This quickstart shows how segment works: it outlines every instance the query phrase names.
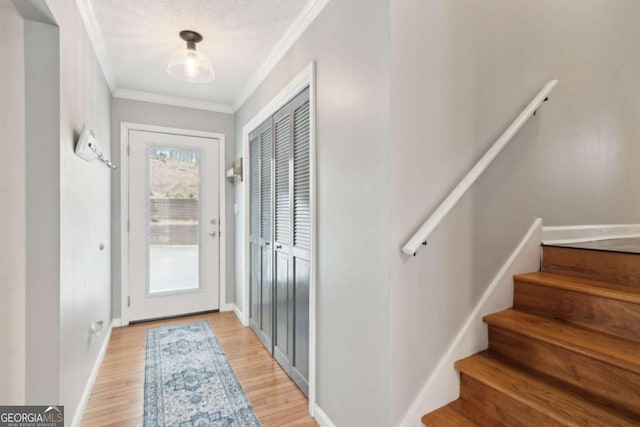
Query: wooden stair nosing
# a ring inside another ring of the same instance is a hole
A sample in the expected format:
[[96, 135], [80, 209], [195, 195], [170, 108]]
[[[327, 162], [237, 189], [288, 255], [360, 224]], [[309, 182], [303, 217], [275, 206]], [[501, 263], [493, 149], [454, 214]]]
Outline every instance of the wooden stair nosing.
[[546, 272], [531, 273], [516, 275], [514, 277], [514, 282], [523, 282], [543, 286], [550, 287], [597, 296], [640, 305], [640, 286], [622, 284], [593, 280], [589, 279]]
[[546, 316], [588, 329], [630, 340], [640, 342], [640, 305], [621, 298], [611, 298], [573, 289], [569, 286], [557, 286], [537, 283], [533, 280], [528, 281], [516, 280], [514, 287], [514, 295], [513, 306], [515, 310]]
[[547, 317], [512, 309], [485, 316], [483, 320], [491, 326], [510, 330], [533, 339], [545, 342], [553, 345], [635, 373], [640, 375], [640, 343], [591, 330]]
[[469, 419], [457, 410], [455, 403], [459, 401], [455, 401], [437, 409], [423, 416], [421, 419], [422, 424], [428, 427], [477, 427], [477, 424]]
[[[456, 362], [455, 367], [461, 372], [461, 376], [467, 376], [482, 385], [513, 400], [519, 404], [538, 412], [540, 417], [548, 417], [554, 419], [561, 425], [596, 425], [619, 426], [638, 426], [637, 422], [616, 412], [611, 408], [605, 408], [592, 402], [580, 395], [562, 388], [557, 385], [537, 378], [531, 373], [493, 357], [487, 351]], [[481, 412], [480, 402], [467, 402]], [[465, 397], [466, 391], [463, 384], [461, 392], [461, 399], [466, 402]], [[506, 411], [512, 408], [499, 407], [500, 411]]]
[[531, 339], [525, 335], [518, 334], [513, 331], [489, 326], [489, 337], [491, 353], [496, 354], [498, 358], [506, 360], [550, 381], [557, 383], [591, 399], [607, 403], [608, 406], [614, 406], [623, 412], [636, 416], [640, 415], [640, 376], [623, 369], [598, 361], [587, 356], [571, 352], [548, 343]]

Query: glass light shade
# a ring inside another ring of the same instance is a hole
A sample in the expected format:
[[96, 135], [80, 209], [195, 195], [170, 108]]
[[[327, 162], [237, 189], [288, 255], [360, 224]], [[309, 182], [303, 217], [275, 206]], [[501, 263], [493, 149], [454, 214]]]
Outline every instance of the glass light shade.
[[183, 49], [175, 52], [171, 55], [167, 69], [167, 72], [173, 77], [184, 82], [195, 83], [206, 83], [215, 80], [215, 75], [212, 64], [208, 57], [192, 49]]

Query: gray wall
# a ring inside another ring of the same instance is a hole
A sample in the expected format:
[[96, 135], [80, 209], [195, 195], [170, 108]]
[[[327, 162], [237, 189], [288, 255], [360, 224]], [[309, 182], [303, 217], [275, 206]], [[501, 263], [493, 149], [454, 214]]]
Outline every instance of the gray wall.
[[25, 335], [26, 331], [25, 312], [26, 279], [25, 274], [26, 255], [25, 190], [25, 97], [24, 60], [23, 19], [9, 0], [0, 0], [0, 52], [4, 66], [0, 67], [0, 91], [3, 100], [0, 104], [0, 144], [5, 154], [0, 171], [0, 193], [3, 198], [3, 205], [0, 211], [0, 325], [0, 369], [0, 401], [4, 404], [23, 404], [25, 399], [25, 366], [26, 346]]
[[[391, 103], [392, 107], [391, 196], [391, 425], [400, 420], [490, 281], [537, 215], [543, 217], [546, 225], [621, 223], [637, 223], [640, 219], [640, 189], [637, 162], [640, 157], [640, 58], [638, 54], [640, 3], [633, 0], [504, 1], [440, 0], [434, 1], [400, 0], [391, 2]], [[399, 255], [403, 244], [548, 80], [560, 78], [560, 84], [536, 117], [531, 120], [434, 233], [427, 246], [412, 260]]]
[[[111, 280], [110, 231], [111, 218], [110, 195], [111, 170], [98, 162], [88, 163], [74, 155], [74, 144], [84, 124], [92, 129], [102, 150], [109, 153], [111, 143], [110, 126], [111, 95], [74, 2], [48, 2], [59, 27], [60, 47], [59, 107], [60, 111], [58, 148], [59, 152], [59, 231], [60, 235], [59, 258], [59, 325], [60, 329], [59, 352], [60, 357], [59, 376], [59, 402], [65, 405], [65, 416], [71, 420], [75, 414], [79, 402], [105, 337], [89, 338], [89, 328], [94, 321], [103, 320], [107, 328], [111, 320]], [[107, 247], [102, 251], [98, 248], [101, 243]], [[41, 357], [51, 357], [45, 352]]]
[[[337, 426], [385, 426], [389, 424], [389, 288], [388, 252], [389, 190], [388, 162], [389, 148], [389, 5], [387, 0], [332, 1], [283, 58], [262, 84], [236, 113], [236, 153], [242, 153], [241, 131], [243, 126], [311, 61], [317, 62], [317, 269], [317, 403]], [[241, 234], [236, 241], [238, 265], [241, 261], [243, 240]], [[236, 203], [242, 204], [242, 191], [238, 189]], [[243, 277], [238, 277], [237, 286], [241, 285]]]
[[[120, 153], [120, 128], [122, 122], [128, 122], [151, 125], [220, 133], [224, 134], [226, 142], [225, 151], [225, 157], [226, 169], [230, 168], [235, 157], [234, 138], [234, 115], [131, 100], [114, 98], [112, 104], [112, 118], [111, 127], [112, 139], [111, 156], [119, 163]], [[120, 210], [120, 168], [113, 173], [112, 184], [112, 221], [111, 225], [113, 245], [112, 250], [112, 272], [113, 286], [112, 295], [113, 305], [112, 309], [113, 317], [118, 319], [121, 315], [120, 272], [120, 236], [121, 230], [120, 223], [121, 219]], [[235, 243], [233, 238], [235, 221], [233, 208], [234, 200], [234, 185], [226, 182], [225, 190], [226, 204], [226, 224], [225, 228], [226, 238], [226, 302], [234, 302], [235, 269], [234, 265]]]
[[59, 370], [61, 353], [53, 349], [60, 349], [60, 294], [61, 249], [60, 228], [61, 221], [60, 160], [60, 118], [59, 29], [53, 22], [47, 23], [26, 20], [24, 35], [25, 53], [26, 135], [26, 282], [27, 286], [26, 301], [27, 350], [26, 359], [26, 403], [40, 403], [59, 400], [60, 377], [50, 374]]

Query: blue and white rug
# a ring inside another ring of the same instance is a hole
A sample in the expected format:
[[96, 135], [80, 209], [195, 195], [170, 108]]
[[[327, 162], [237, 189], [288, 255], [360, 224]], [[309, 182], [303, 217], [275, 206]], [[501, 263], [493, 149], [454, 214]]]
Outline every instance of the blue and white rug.
[[258, 419], [208, 321], [200, 321], [191, 323], [151, 328], [147, 329], [146, 338], [144, 420], [144, 427], [168, 426], [185, 427], [232, 427], [260, 426]]

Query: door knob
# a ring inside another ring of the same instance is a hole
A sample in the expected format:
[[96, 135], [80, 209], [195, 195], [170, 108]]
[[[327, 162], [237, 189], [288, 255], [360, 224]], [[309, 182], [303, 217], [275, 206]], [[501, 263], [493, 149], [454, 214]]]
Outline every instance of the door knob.
[[282, 249], [282, 245], [280, 244], [276, 244], [275, 248], [278, 249]]
[[208, 233], [208, 235], [215, 238], [216, 237], [216, 233], [215, 231], [211, 233]]

